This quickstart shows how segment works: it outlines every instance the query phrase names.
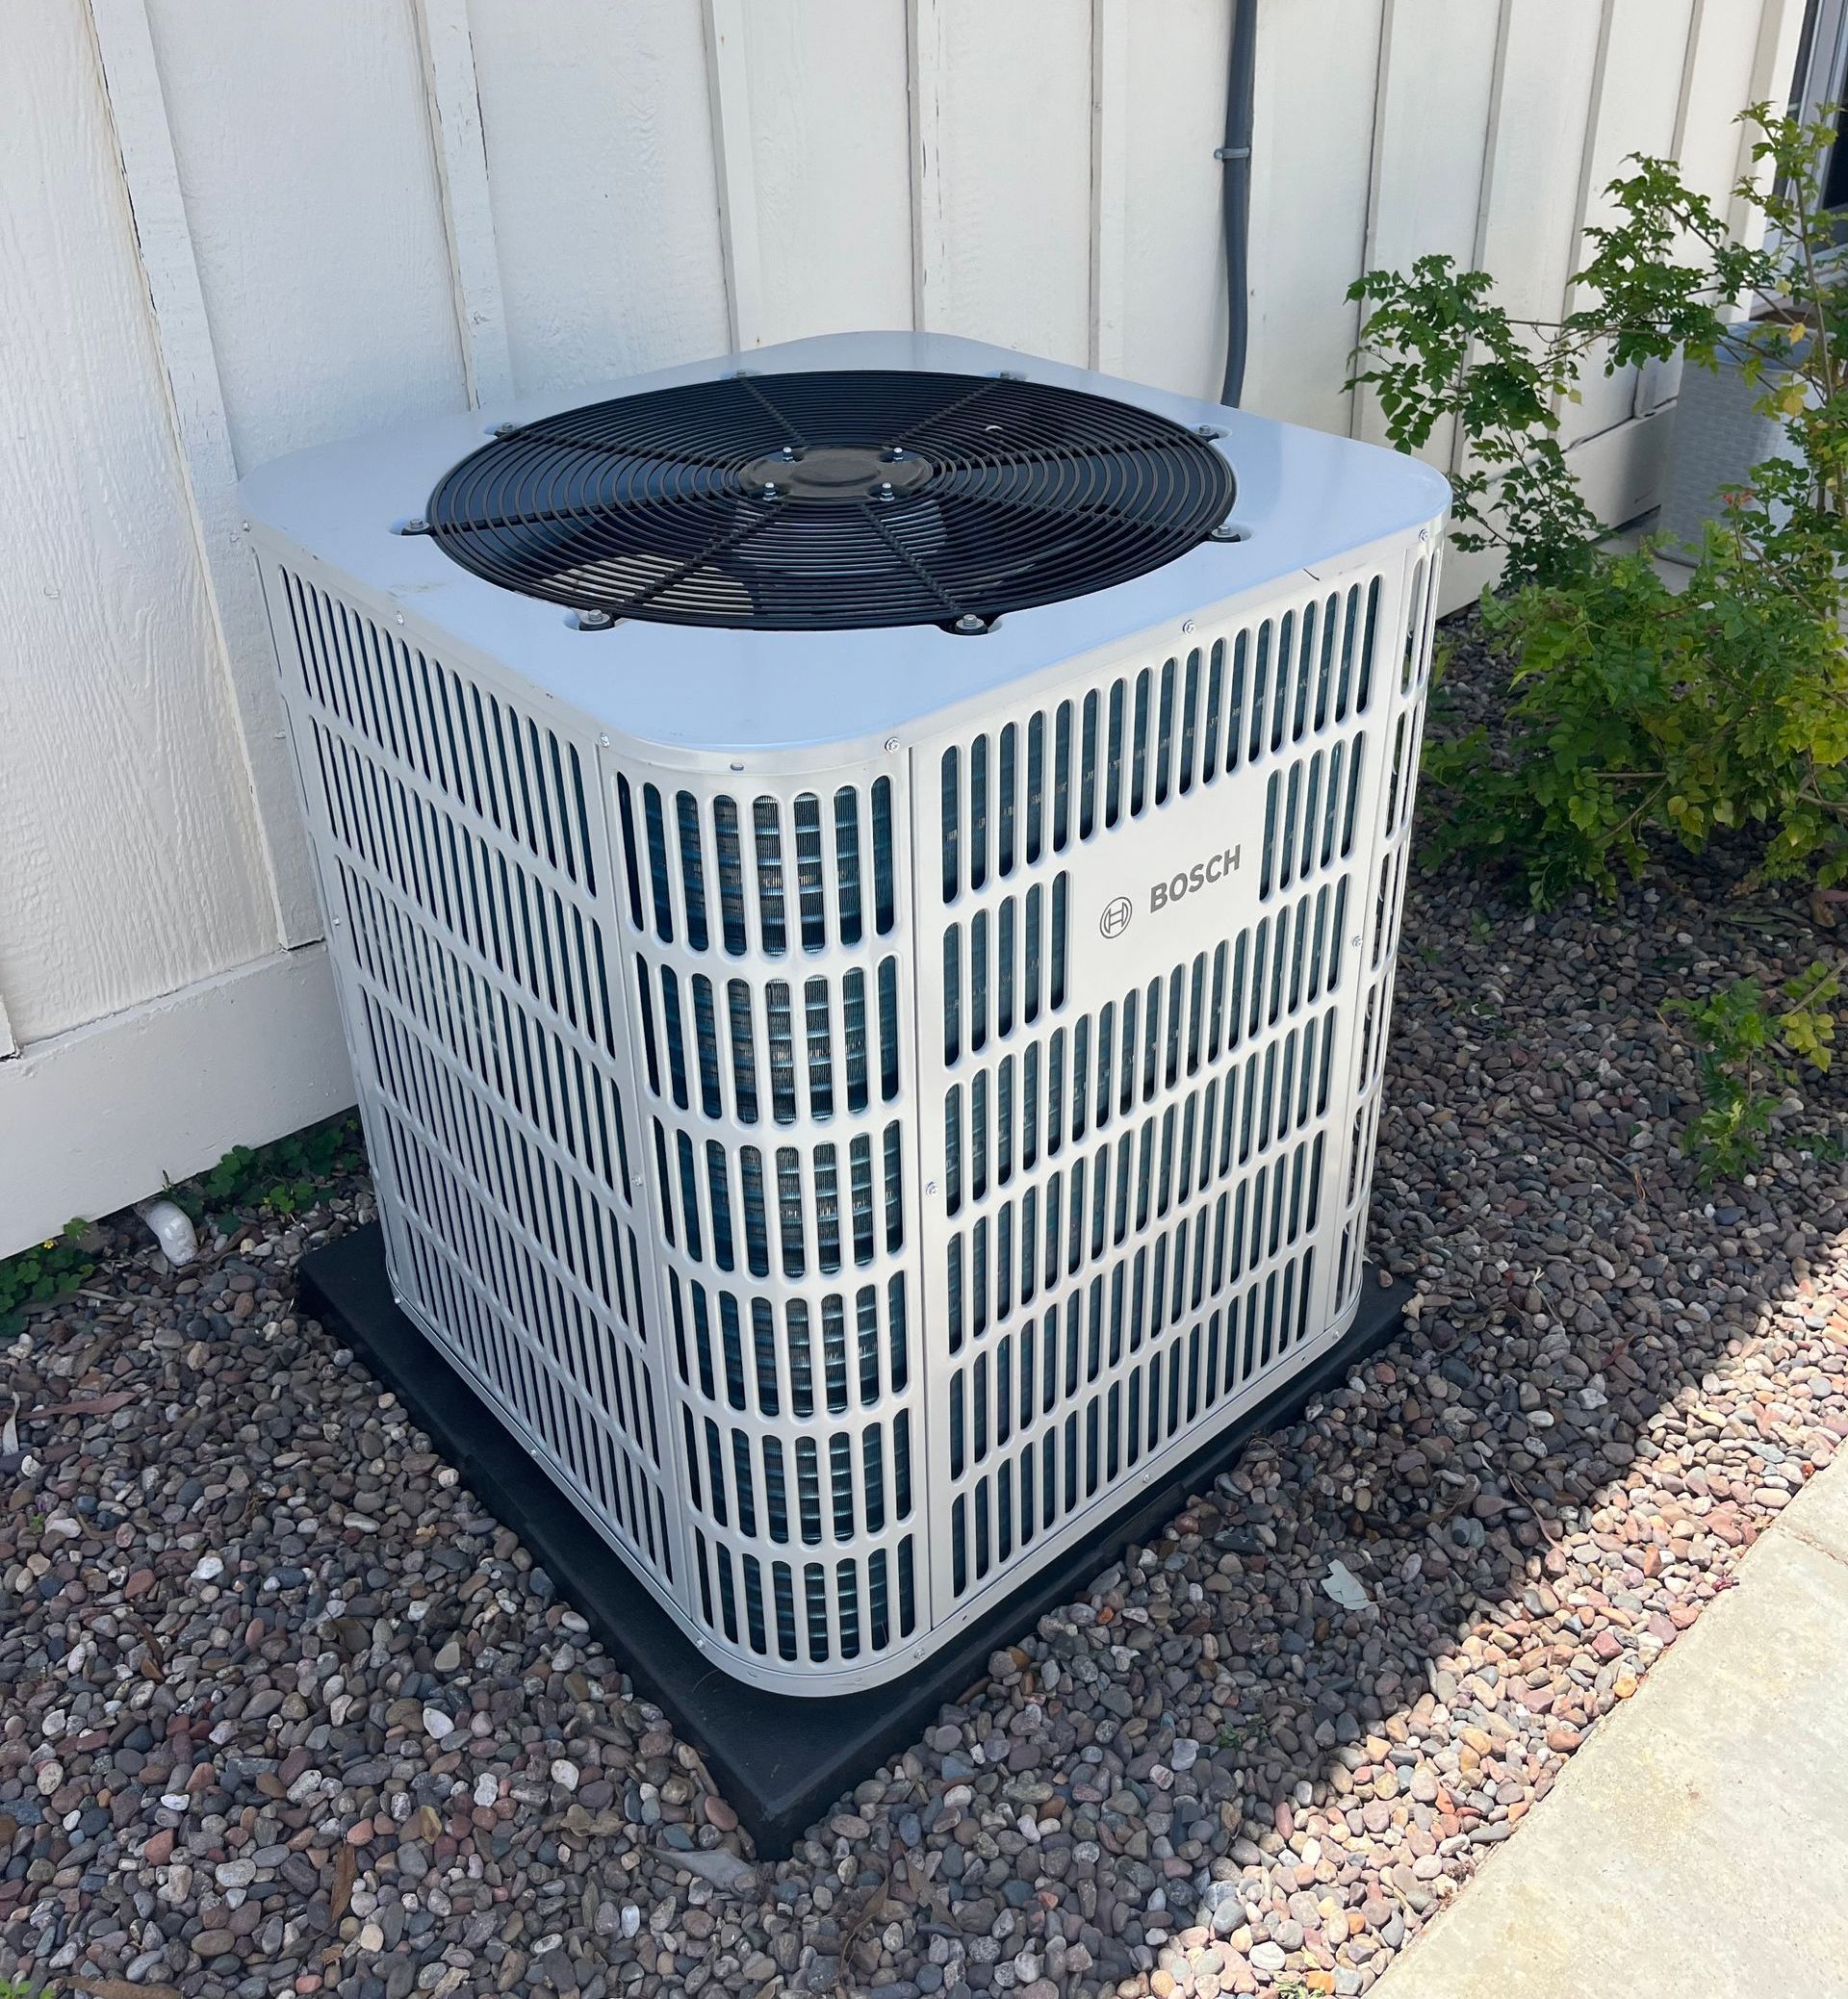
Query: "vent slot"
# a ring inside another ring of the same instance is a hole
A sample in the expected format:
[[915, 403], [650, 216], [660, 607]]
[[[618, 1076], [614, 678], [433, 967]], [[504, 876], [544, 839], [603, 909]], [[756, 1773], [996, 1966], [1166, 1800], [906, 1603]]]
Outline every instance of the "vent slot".
[[[723, 1576], [732, 1563], [739, 1579], [758, 1576], [757, 1612], [725, 1625], [723, 1607], [715, 1614], [730, 1638], [766, 1655], [773, 1638], [760, 1602], [762, 1565], [792, 1575], [776, 1551], [859, 1545], [879, 1536], [886, 1544], [804, 1569], [825, 1581], [800, 1629], [786, 1619], [778, 1625], [778, 1651], [818, 1662], [832, 1653], [877, 1652], [911, 1634], [918, 1621], [910, 1531], [915, 1509], [911, 1413], [903, 1400], [911, 1379], [905, 1282], [901, 1274], [812, 1299], [744, 1296], [669, 1272], [669, 1296], [676, 1372], [691, 1401], [680, 1411], [692, 1505], [706, 1524], [697, 1536], [723, 1606]], [[736, 1418], [814, 1422], [815, 1433], [788, 1438], [778, 1429], [751, 1427]]]
[[620, 773], [616, 785], [630, 922], [661, 942], [706, 953], [714, 941], [708, 880], [717, 885], [716, 941], [729, 957], [786, 956], [793, 947], [808, 952], [862, 943], [869, 917], [876, 935], [890, 935], [896, 919], [890, 779], [880, 778], [866, 790], [842, 785], [828, 798], [804, 791], [787, 804], [762, 795], [745, 805], [725, 793], [704, 801], [686, 788], [667, 796], [652, 782], [635, 787]]
[[[1285, 812], [1289, 774], [1280, 773], [1274, 813], [1279, 839], [1294, 825], [1295, 879], [1306, 872], [1329, 802], [1351, 845], [1349, 812], [1360, 782], [1353, 721], [1369, 706], [1380, 592], [1376, 576], [1145, 669], [944, 750], [937, 767], [943, 901], [948, 904], [1116, 828], [1248, 764], [1271, 758], [1334, 729], [1343, 738], [1293, 758], [1297, 817]], [[1346, 751], [1347, 772], [1334, 768]]]
[[[954, 1217], [965, 1198], [980, 1199], [990, 1182], [1005, 1188], [1017, 1166], [1025, 1172], [1094, 1131], [1104, 1131], [1255, 1038], [1313, 1007], [1338, 987], [1343, 970], [1348, 877], [1298, 896], [1248, 928], [1115, 1001], [1034, 1038], [948, 1087], [944, 1101], [946, 1212]], [[990, 1142], [989, 1103], [999, 1109]]]
[[1316, 1251], [1307, 1246], [1191, 1320], [1159, 1327], [1165, 1289], [1186, 1290], [1204, 1249], [1177, 1242], [1166, 1269], [1156, 1269], [1168, 1237], [1134, 1260], [1030, 1320], [953, 1371], [948, 1392], [948, 1461], [957, 1488], [950, 1501], [950, 1589], [961, 1600], [1128, 1474], [1242, 1394], [1309, 1336]]
[[[398, 1224], [437, 1337], [522, 1431], [530, 1448], [577, 1491], [633, 1557], [669, 1583], [673, 1578], [672, 1546], [661, 1487], [662, 1438], [642, 1324], [601, 1307], [582, 1283], [457, 1175], [447, 1160], [445, 1141], [388, 1105], [380, 1119]], [[624, 1228], [611, 1261], [628, 1261], [635, 1311], [641, 1298], [639, 1253], [632, 1231]]]
[[1068, 876], [1061, 870], [1049, 884], [1036, 884], [1020, 895], [1003, 896], [992, 910], [975, 910], [966, 922], [950, 922], [943, 932], [943, 1021], [945, 1064], [955, 1065], [965, 1052], [978, 1054], [994, 1038], [1007, 1038], [1018, 1025], [1029, 1026], [1065, 1004], [1066, 976]]
[[491, 978], [512, 979], [560, 1023], [613, 1057], [617, 1045], [602, 927], [577, 901], [524, 867], [317, 718], [310, 723], [309, 744], [335, 844], [393, 900], [412, 905]]
[[366, 876], [343, 861], [335, 871], [357, 974], [370, 997], [432, 1043], [532, 1139], [592, 1173], [607, 1191], [632, 1201], [628, 1136], [622, 1095], [593, 1049], [558, 1032], [451, 948]]
[[[807, 1148], [784, 1144], [771, 1148], [767, 1164], [774, 1185], [766, 1189], [766, 1153], [755, 1144], [731, 1148], [707, 1140], [702, 1167], [695, 1140], [686, 1132], [673, 1133], [657, 1120], [653, 1129], [664, 1235], [692, 1262], [731, 1269], [740, 1216], [747, 1269], [757, 1278], [776, 1273], [796, 1281], [817, 1267], [826, 1275], [849, 1265], [860, 1269], [903, 1252], [905, 1238], [903, 1127], [898, 1123]], [[848, 1205], [840, 1205], [843, 1174]]]
[[446, 667], [286, 570], [280, 574], [295, 633], [305, 694], [319, 710], [321, 731], [395, 763], [399, 784], [429, 801], [439, 796], [479, 830], [503, 835], [563, 880], [595, 896], [598, 881], [583, 767], [578, 750], [509, 703]]
[[[1248, 1179], [1278, 1147], [1328, 1115], [1339, 1012], [1332, 1005], [1149, 1113], [1085, 1148], [1071, 1147], [1065, 1166], [1041, 1169], [949, 1238], [947, 1336], [952, 1352], [1047, 1291], [1074, 1278], [1158, 1223], [1179, 1205], [1222, 1184]], [[950, 1213], [985, 1200], [993, 1138], [985, 1077], [977, 1076], [967, 1095], [953, 1087], [945, 1105]], [[1321, 1142], [1312, 1149], [1318, 1179], [1311, 1195], [1311, 1218], [1320, 1203]]]
[[838, 994], [827, 977], [810, 976], [798, 987], [775, 978], [758, 987], [740, 977], [727, 981], [723, 1002], [703, 973], [682, 982], [671, 965], [654, 965], [639, 955], [635, 962], [643, 1077], [652, 1095], [715, 1121], [756, 1125], [766, 1112], [780, 1126], [864, 1112], [875, 1102], [892, 1104], [900, 1092], [898, 966], [893, 957], [841, 974]]

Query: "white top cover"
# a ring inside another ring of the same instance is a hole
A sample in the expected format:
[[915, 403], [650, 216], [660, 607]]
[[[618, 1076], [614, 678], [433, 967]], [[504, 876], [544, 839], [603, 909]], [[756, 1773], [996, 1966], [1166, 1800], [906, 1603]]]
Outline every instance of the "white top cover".
[[691, 768], [772, 752], [785, 770], [874, 753], [887, 734], [928, 716], [935, 726], [991, 705], [993, 694], [1143, 634], [1176, 631], [1222, 604], [1302, 575], [1315, 578], [1345, 567], [1354, 551], [1444, 515], [1450, 489], [1437, 472], [1402, 454], [957, 337], [914, 331], [831, 335], [753, 350], [748, 365], [760, 372], [865, 368], [991, 373], [1006, 369], [1220, 430], [1239, 488], [1232, 517], [1244, 539], [1210, 543], [1132, 580], [1046, 606], [1010, 612], [981, 637], [959, 636], [925, 624], [876, 631], [725, 630], [628, 619], [603, 631], [579, 631], [570, 610], [493, 585], [463, 569], [431, 539], [395, 531], [423, 513], [436, 482], [501, 422], [522, 423], [597, 400], [719, 376], [748, 357], [732, 356], [449, 417], [292, 454], [250, 473], [240, 489], [254, 540], [329, 586], [398, 604], [406, 630], [448, 657], [482, 656], [595, 719], [618, 744]]

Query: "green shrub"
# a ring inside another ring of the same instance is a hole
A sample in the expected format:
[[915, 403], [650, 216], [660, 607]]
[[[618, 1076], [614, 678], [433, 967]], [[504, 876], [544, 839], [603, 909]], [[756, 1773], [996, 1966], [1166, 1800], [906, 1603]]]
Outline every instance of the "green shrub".
[[[1431, 746], [1424, 769], [1440, 802], [1435, 847], [1513, 871], [1540, 905], [1582, 884], [1609, 893], [1667, 841], [1697, 853], [1716, 836], [1762, 828], [1761, 877], [1809, 876], [1823, 888], [1848, 875], [1848, 654], [1840, 625], [1842, 568], [1848, 557], [1848, 269], [1833, 258], [1818, 189], [1835, 124], [1779, 118], [1756, 106], [1754, 158], [1772, 167], [1771, 192], [1743, 182], [1738, 192], [1772, 228], [1765, 248], [1738, 239], [1666, 161], [1643, 159], [1610, 187], [1618, 219], [1589, 232], [1594, 254], [1573, 282], [1585, 306], [1545, 326], [1515, 320], [1493, 299], [1490, 276], [1428, 256], [1405, 273], [1369, 272], [1351, 294], [1369, 306], [1353, 378], [1376, 394], [1393, 443], [1418, 448], [1445, 418], [1455, 418], [1467, 452], [1452, 509], [1459, 547], [1502, 551], [1501, 594], [1484, 596], [1487, 634], [1511, 672], [1505, 730]], [[1645, 553], [1608, 553], [1557, 441], [1559, 411], [1589, 366], [1610, 371], [1680, 351], [1696, 367], [1735, 359], [1800, 454], [1759, 466], [1707, 535], [1682, 592], [1670, 592]], [[1735, 313], [1770, 303], [1784, 316], [1740, 320]]]

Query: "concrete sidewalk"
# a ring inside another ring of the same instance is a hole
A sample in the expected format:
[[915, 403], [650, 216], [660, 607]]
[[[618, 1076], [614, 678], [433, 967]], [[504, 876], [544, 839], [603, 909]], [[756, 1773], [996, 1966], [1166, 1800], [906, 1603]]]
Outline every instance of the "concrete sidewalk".
[[1848, 1992], [1848, 1467], [1816, 1476], [1741, 1561], [1738, 1580], [1650, 1672], [1634, 1699], [1607, 1716], [1522, 1828], [1374, 1987], [1380, 1999], [1699, 1999], [1765, 1993], [1779, 1999], [1842, 1999]]

